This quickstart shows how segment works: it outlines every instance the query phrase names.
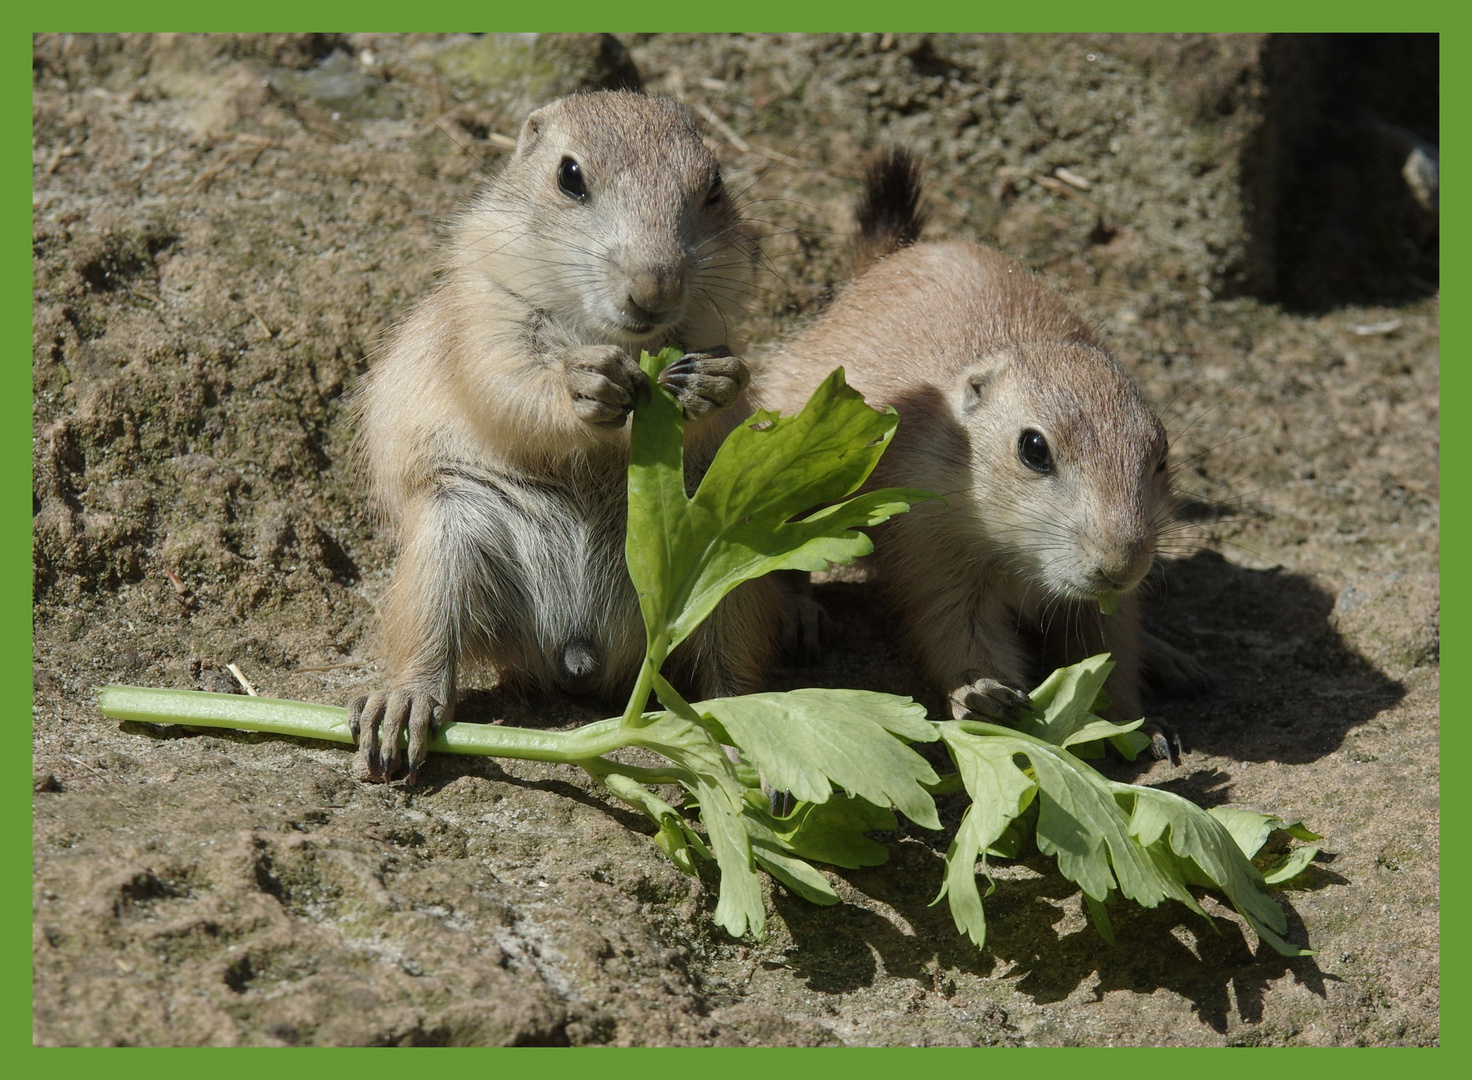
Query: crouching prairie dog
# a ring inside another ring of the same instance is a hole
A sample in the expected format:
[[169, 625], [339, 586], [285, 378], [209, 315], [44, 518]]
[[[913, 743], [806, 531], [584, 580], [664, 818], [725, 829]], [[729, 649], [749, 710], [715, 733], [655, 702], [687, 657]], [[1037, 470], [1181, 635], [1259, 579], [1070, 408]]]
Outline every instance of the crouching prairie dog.
[[[1149, 644], [1185, 682], [1200, 682], [1205, 673], [1186, 656], [1142, 634], [1134, 590], [1150, 569], [1159, 533], [1175, 507], [1165, 429], [1121, 367], [1057, 293], [992, 248], [968, 242], [915, 243], [923, 220], [917, 168], [905, 153], [892, 150], [871, 167], [859, 213], [861, 272], [808, 329], [760, 361], [764, 403], [786, 411], [797, 408], [829, 370], [842, 365], [849, 381], [874, 407], [894, 406], [901, 423], [869, 483], [930, 490], [942, 496], [874, 530], [873, 566], [901, 616], [903, 636], [956, 718], [997, 719], [1029, 701], [1024, 691], [1036, 667], [1018, 625], [1029, 624], [1042, 634], [1046, 653], [1069, 663], [1108, 650], [1116, 664], [1107, 686], [1112, 720], [1138, 719], [1142, 650]], [[1099, 601], [1117, 598], [1117, 614], [1102, 616]]]
[[[439, 285], [396, 329], [367, 378], [357, 405], [360, 447], [378, 504], [396, 531], [399, 551], [392, 581], [380, 605], [383, 680], [349, 705], [360, 777], [388, 781], [406, 765], [410, 779], [424, 760], [431, 731], [453, 718], [459, 670], [472, 662], [489, 666], [496, 681], [617, 700], [630, 691], [644, 654], [643, 624], [624, 558], [628, 413], [647, 382], [636, 362], [639, 352], [678, 343], [688, 354], [669, 381], [687, 416], [687, 458], [693, 479], [729, 429], [749, 412], [744, 400], [748, 374], [732, 334], [759, 250], [685, 108], [668, 98], [602, 91], [561, 99], [530, 114], [507, 164], [452, 226]], [[773, 632], [774, 596], [758, 586], [737, 590], [672, 658], [674, 676], [702, 697], [759, 690]]]

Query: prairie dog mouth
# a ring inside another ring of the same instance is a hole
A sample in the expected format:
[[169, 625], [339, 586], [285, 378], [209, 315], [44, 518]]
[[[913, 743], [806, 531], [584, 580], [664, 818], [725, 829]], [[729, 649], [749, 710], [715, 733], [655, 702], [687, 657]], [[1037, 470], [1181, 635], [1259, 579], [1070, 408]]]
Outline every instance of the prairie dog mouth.
[[662, 331], [671, 327], [677, 322], [681, 311], [680, 307], [660, 312], [650, 311], [627, 299], [618, 308], [620, 327], [624, 332], [642, 336]]
[[669, 326], [658, 324], [633, 324], [620, 320], [608, 328], [607, 335], [610, 340], [630, 347], [641, 348], [652, 348], [668, 336]]

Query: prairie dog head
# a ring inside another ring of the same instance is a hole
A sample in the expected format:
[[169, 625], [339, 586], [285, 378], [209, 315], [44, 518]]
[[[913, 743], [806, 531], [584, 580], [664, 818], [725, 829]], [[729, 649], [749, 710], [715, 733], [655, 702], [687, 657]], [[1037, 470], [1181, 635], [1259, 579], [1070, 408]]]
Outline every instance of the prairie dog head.
[[979, 509], [989, 546], [1003, 555], [1009, 567], [1053, 596], [1085, 601], [1109, 592], [1126, 592], [1141, 582], [1152, 564], [1159, 529], [1173, 508], [1167, 439], [1163, 426], [1114, 359], [1103, 350], [1077, 341], [1007, 345], [964, 369], [952, 387], [952, 403], [968, 437], [970, 497]]
[[601, 92], [566, 97], [533, 112], [524, 124], [511, 160], [461, 223], [456, 263], [468, 273], [485, 275], [583, 337], [641, 348], [665, 342], [681, 327], [683, 337], [713, 336], [713, 340], [681, 340], [688, 349], [724, 342], [724, 325], [750, 271], [757, 250], [725, 187], [717, 159], [703, 143], [686, 109], [671, 99], [626, 92]]

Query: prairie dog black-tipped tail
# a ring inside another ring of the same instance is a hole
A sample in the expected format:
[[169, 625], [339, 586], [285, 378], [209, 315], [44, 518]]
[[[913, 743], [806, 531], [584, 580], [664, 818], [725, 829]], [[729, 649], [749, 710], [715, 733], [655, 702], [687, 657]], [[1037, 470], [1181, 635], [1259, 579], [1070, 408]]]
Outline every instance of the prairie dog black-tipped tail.
[[921, 195], [921, 168], [907, 149], [890, 147], [881, 151], [871, 162], [866, 170], [863, 193], [856, 212], [859, 229], [855, 273], [860, 273], [876, 260], [916, 241], [928, 216]]

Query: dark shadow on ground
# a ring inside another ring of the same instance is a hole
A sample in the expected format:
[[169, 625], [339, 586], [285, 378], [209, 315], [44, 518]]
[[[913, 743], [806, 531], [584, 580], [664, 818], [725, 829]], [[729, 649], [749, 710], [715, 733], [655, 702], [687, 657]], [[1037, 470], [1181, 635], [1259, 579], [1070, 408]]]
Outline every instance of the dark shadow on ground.
[[[791, 964], [813, 991], [847, 993], [872, 984], [881, 973], [916, 980], [925, 988], [944, 980], [936, 973], [959, 970], [985, 977], [1004, 977], [1039, 1004], [1060, 1002], [1088, 983], [1096, 1000], [1117, 989], [1145, 995], [1164, 988], [1191, 1001], [1194, 1012], [1215, 1031], [1225, 1033], [1233, 1010], [1244, 1023], [1261, 1021], [1263, 998], [1272, 982], [1290, 975], [1322, 998], [1331, 979], [1310, 957], [1283, 959], [1230, 919], [1216, 918], [1213, 925], [1171, 901], [1149, 910], [1121, 900], [1108, 905], [1116, 943], [1109, 946], [1092, 925], [1060, 934], [1058, 927], [1078, 889], [1059, 875], [1050, 858], [1027, 859], [986, 898], [987, 940], [981, 951], [956, 932], [947, 905], [929, 906], [942, 875], [941, 853], [916, 842], [891, 844], [892, 862], [879, 869], [839, 872], [851, 887], [894, 910], [897, 919], [846, 907], [843, 920], [792, 897], [779, 897], [776, 905], [796, 945]], [[1289, 940], [1306, 941], [1305, 928], [1289, 906]]]
[[1315, 761], [1339, 748], [1349, 732], [1402, 700], [1405, 686], [1383, 674], [1342, 639], [1330, 622], [1335, 599], [1304, 576], [1279, 569], [1253, 570], [1234, 565], [1214, 552], [1200, 551], [1188, 559], [1168, 562], [1152, 595], [1147, 624], [1153, 632], [1190, 652], [1209, 667], [1217, 683], [1213, 693], [1191, 700], [1149, 703], [1179, 731], [1187, 749], [1240, 760], [1297, 764]]
[[[1216, 681], [1216, 688], [1206, 696], [1169, 700], [1146, 698], [1148, 712], [1165, 720], [1180, 734], [1189, 758], [1191, 750], [1238, 760], [1306, 763], [1339, 749], [1348, 732], [1399, 702], [1406, 692], [1400, 682], [1388, 678], [1343, 641], [1330, 622], [1335, 599], [1306, 576], [1279, 570], [1251, 570], [1233, 564], [1212, 551], [1200, 551], [1188, 559], [1168, 561], [1147, 583], [1146, 625], [1153, 633], [1185, 650], [1206, 666]], [[813, 593], [834, 619], [836, 643], [821, 667], [784, 669], [772, 680], [775, 689], [814, 686], [848, 687], [912, 695], [940, 717], [938, 696], [925, 686], [915, 663], [893, 641], [894, 614], [869, 584], [845, 583], [818, 584]], [[1035, 682], [1046, 675], [1040, 663]]]

